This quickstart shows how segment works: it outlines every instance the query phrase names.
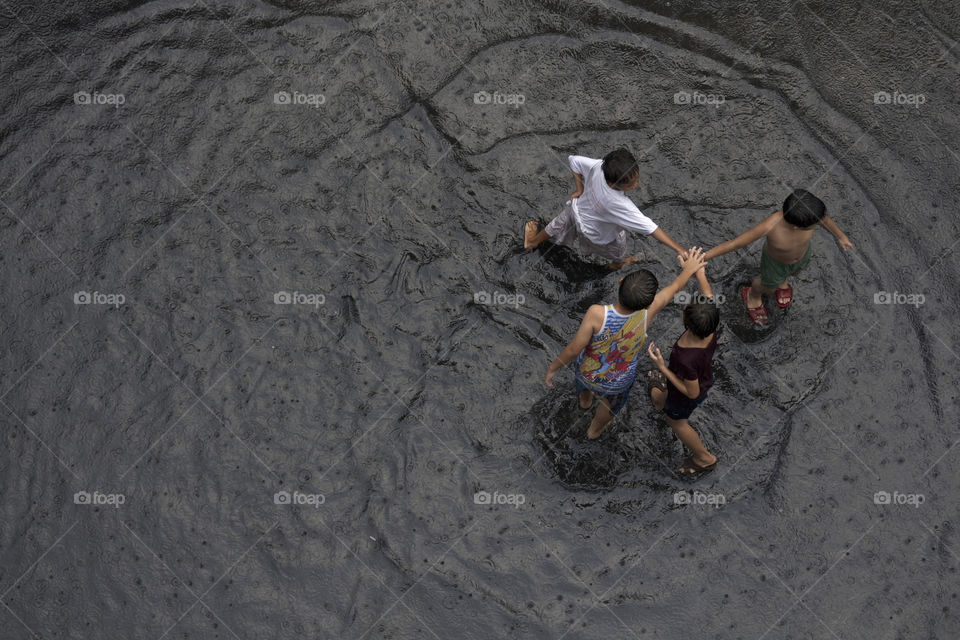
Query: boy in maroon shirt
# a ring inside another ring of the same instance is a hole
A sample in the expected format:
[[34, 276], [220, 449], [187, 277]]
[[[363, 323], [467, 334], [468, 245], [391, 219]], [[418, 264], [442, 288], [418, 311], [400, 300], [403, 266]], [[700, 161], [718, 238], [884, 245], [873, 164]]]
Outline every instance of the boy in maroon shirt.
[[719, 309], [712, 297], [712, 292], [705, 274], [705, 267], [701, 267], [696, 275], [701, 295], [685, 306], [682, 318], [686, 329], [674, 344], [668, 365], [652, 341], [648, 347], [648, 354], [658, 369], [648, 373], [648, 388], [655, 407], [665, 413], [667, 423], [690, 452], [690, 456], [682, 460], [677, 469], [680, 475], [692, 477], [715, 469], [718, 459], [706, 449], [696, 432], [687, 421], [694, 410], [705, 398], [713, 382], [711, 362], [717, 346], [717, 329], [719, 325]]

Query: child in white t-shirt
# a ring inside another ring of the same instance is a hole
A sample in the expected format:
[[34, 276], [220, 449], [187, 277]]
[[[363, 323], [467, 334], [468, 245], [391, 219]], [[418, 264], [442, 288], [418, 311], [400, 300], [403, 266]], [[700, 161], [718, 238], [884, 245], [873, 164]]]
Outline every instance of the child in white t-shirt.
[[616, 149], [600, 160], [574, 155], [569, 156], [569, 164], [573, 173], [576, 189], [558, 216], [538, 233], [536, 221], [529, 220], [524, 227], [524, 249], [532, 249], [547, 239], [578, 250], [582, 253], [599, 255], [614, 260], [609, 266], [615, 270], [637, 261], [637, 256], [627, 256], [626, 231], [636, 231], [653, 237], [680, 255], [684, 252], [657, 224], [643, 214], [624, 192], [637, 188], [639, 177], [639, 168], [633, 155], [627, 149]]

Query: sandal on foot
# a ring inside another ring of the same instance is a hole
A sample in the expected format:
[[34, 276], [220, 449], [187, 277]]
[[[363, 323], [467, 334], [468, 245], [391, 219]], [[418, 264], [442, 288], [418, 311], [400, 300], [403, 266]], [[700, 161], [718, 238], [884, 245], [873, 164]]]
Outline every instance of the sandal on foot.
[[658, 370], [652, 370], [647, 372], [647, 384], [648, 396], [654, 387], [664, 392], [667, 392], [667, 381], [663, 373]]
[[776, 289], [775, 294], [777, 305], [781, 308], [785, 309], [789, 307], [792, 302], [792, 288], [789, 284], [785, 287]]
[[751, 308], [748, 304], [748, 293], [750, 289], [750, 286], [745, 286], [740, 291], [742, 299], [750, 320], [757, 326], [764, 326], [767, 322], [768, 319], [766, 310], [762, 303], [759, 307]]
[[692, 456], [685, 458], [677, 465], [677, 472], [680, 476], [687, 477], [695, 477], [708, 472], [713, 471], [716, 467], [718, 461], [706, 466], [702, 466], [697, 463]]

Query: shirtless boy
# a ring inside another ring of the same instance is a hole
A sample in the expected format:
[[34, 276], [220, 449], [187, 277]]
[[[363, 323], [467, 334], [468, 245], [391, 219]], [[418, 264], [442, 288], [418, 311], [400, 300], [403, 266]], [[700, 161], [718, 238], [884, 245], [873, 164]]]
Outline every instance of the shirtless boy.
[[786, 279], [808, 266], [811, 256], [810, 240], [816, 227], [821, 226], [835, 236], [838, 243], [844, 251], [853, 247], [852, 243], [825, 212], [825, 204], [810, 192], [796, 188], [784, 201], [783, 208], [740, 235], [713, 248], [705, 253], [704, 258], [708, 260], [748, 245], [762, 237], [766, 239], [762, 252], [759, 277], [755, 278], [751, 285], [743, 287], [740, 292], [750, 319], [755, 325], [762, 326], [769, 320], [762, 301], [762, 295], [774, 293], [777, 304], [780, 308], [788, 308], [792, 301], [792, 288]]

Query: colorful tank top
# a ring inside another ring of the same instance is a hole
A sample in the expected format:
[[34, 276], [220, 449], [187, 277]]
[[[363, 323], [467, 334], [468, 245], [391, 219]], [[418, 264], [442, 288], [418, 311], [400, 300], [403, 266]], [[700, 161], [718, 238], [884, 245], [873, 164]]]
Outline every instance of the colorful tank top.
[[621, 393], [630, 387], [635, 377], [638, 357], [645, 340], [646, 318], [646, 310], [642, 310], [629, 315], [622, 315], [613, 309], [613, 305], [606, 305], [603, 325], [577, 359], [577, 379], [588, 388], [606, 394]]

